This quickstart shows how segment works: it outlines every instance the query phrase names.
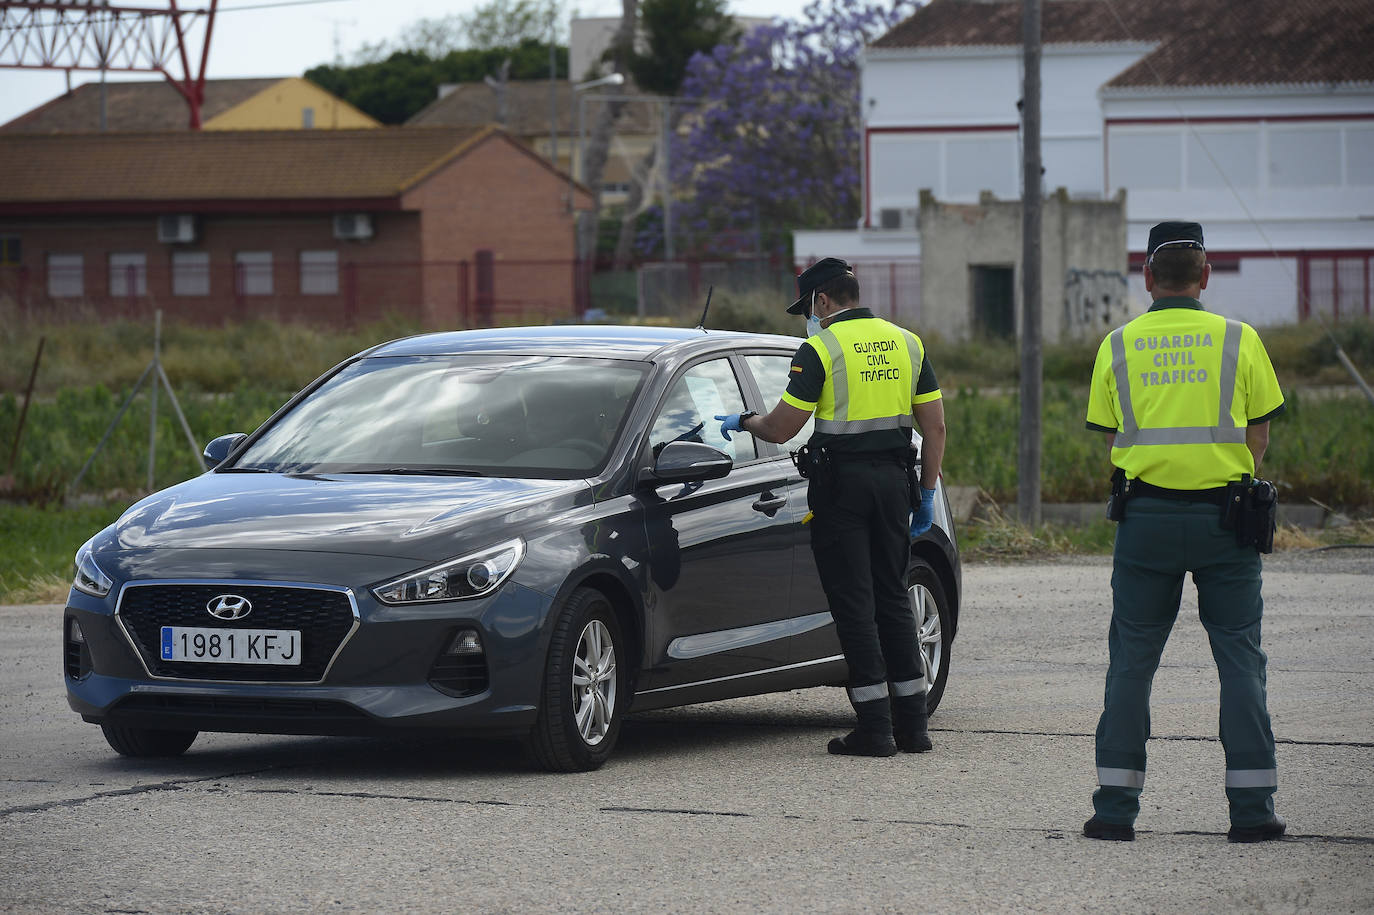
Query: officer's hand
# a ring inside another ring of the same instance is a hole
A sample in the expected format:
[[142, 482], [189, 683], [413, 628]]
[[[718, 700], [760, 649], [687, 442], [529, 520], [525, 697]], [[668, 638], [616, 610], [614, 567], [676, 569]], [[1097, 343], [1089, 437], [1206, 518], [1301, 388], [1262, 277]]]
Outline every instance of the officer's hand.
[[933, 523], [933, 509], [936, 491], [922, 487], [922, 501], [919, 509], [913, 513], [910, 528], [910, 535], [914, 538], [928, 531]]
[[722, 421], [720, 432], [723, 438], [728, 441], [731, 441], [730, 432], [738, 432], [743, 431], [741, 425], [741, 414], [737, 414], [715, 415], [714, 419]]

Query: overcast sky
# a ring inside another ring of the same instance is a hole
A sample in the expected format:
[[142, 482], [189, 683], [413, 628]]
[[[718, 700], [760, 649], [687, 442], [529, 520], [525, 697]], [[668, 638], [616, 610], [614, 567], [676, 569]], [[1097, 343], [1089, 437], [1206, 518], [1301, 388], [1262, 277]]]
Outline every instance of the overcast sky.
[[[216, 18], [207, 74], [207, 78], [295, 76], [318, 64], [331, 62], [339, 52], [346, 61], [363, 44], [393, 39], [406, 25], [423, 18], [434, 18], [467, 11], [481, 4], [481, 0], [326, 0], [290, 5], [293, 0], [223, 0]], [[0, 69], [0, 125], [66, 91], [65, 72]], [[731, 0], [731, 13], [742, 16], [798, 18], [808, 0]], [[567, 5], [580, 16], [619, 16], [621, 8], [620, 0], [574, 0]], [[72, 86], [100, 79], [97, 72], [72, 72]], [[111, 74], [108, 79], [152, 79], [156, 74]], [[288, 4], [277, 8], [234, 11], [232, 7], [257, 6], [278, 2]], [[198, 59], [202, 29], [195, 30], [192, 46]], [[117, 5], [161, 7], [161, 1]], [[209, 6], [207, 1], [182, 3], [183, 8]]]

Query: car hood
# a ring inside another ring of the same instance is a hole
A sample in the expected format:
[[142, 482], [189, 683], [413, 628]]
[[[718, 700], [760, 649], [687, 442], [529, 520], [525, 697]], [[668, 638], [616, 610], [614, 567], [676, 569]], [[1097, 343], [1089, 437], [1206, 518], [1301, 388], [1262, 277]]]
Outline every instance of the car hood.
[[333, 476], [209, 473], [146, 498], [126, 511], [96, 549], [221, 548], [349, 553], [427, 560], [445, 558], [467, 548], [485, 546], [491, 539], [521, 533], [521, 524], [592, 499], [587, 481], [364, 475]]

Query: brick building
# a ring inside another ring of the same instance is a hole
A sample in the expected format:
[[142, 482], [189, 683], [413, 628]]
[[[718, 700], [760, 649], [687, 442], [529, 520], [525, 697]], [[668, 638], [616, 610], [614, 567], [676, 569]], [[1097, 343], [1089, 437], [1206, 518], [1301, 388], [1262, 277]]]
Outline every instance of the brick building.
[[[511, 320], [552, 320], [575, 313], [578, 298], [568, 177], [497, 127], [399, 128], [322, 131], [294, 130], [0, 136], [0, 283], [0, 295], [31, 315], [145, 313], [154, 308], [200, 321], [258, 316], [333, 321], [368, 320], [396, 311], [438, 328]], [[575, 208], [591, 208], [590, 194], [574, 185]]]

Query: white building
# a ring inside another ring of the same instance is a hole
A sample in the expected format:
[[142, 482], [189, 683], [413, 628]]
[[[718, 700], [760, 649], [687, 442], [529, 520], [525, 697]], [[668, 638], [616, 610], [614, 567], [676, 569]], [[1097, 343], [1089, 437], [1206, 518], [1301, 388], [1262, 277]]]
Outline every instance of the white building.
[[[1374, 273], [1374, 52], [1374, 3], [1331, 0], [1048, 0], [1043, 4], [1042, 121], [1043, 191], [1065, 188], [1071, 198], [1107, 200], [1125, 189], [1131, 299], [1138, 310], [1149, 302], [1139, 275], [1149, 226], [1168, 218], [1202, 222], [1214, 271], [1205, 301], [1216, 310], [1262, 324], [1298, 321], [1317, 311], [1332, 317], [1370, 316]], [[919, 262], [918, 193], [927, 188], [942, 202], [976, 203], [984, 190], [1004, 199], [1020, 197], [1021, 3], [995, 0], [935, 0], [868, 47], [863, 69], [865, 211], [858, 230], [795, 233], [799, 265], [828, 254], [870, 265]]]

